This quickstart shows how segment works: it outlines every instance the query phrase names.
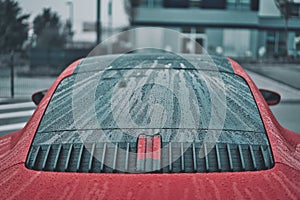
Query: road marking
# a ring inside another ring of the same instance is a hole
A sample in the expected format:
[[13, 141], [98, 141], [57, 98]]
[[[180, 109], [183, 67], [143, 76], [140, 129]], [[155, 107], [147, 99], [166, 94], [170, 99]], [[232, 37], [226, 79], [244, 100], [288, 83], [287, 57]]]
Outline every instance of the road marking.
[[24, 103], [20, 103], [6, 104], [0, 105], [0, 110], [16, 109], [19, 108], [34, 108], [35, 106], [36, 105], [32, 102], [26, 102]]
[[25, 123], [23, 122], [24, 123], [19, 123], [6, 125], [0, 126], [0, 132], [3, 131], [16, 130], [21, 129], [25, 126], [26, 122]]
[[22, 117], [31, 116], [34, 112], [34, 110], [30, 110], [28, 111], [22, 111], [16, 112], [6, 113], [0, 114], [0, 119], [13, 118]]

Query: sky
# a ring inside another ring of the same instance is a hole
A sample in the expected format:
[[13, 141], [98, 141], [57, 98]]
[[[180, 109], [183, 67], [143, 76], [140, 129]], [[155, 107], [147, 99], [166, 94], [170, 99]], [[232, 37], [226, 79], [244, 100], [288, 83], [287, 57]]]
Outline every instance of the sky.
[[[96, 0], [70, 0], [73, 2], [74, 28], [75, 34], [73, 39], [76, 41], [91, 41], [91, 42], [96, 40], [96, 34], [93, 32], [82, 32], [84, 22], [95, 23], [96, 19]], [[24, 14], [30, 14], [29, 22], [32, 23], [33, 19], [39, 14], [41, 14], [44, 8], [51, 8], [51, 10], [56, 12], [64, 23], [70, 16], [70, 7], [67, 3], [68, 0], [17, 0]], [[112, 21], [113, 27], [122, 27], [128, 25], [128, 19], [124, 10], [123, 0], [112, 0]], [[108, 4], [109, 0], [101, 0], [101, 21], [104, 26], [108, 26], [109, 21], [108, 12]]]

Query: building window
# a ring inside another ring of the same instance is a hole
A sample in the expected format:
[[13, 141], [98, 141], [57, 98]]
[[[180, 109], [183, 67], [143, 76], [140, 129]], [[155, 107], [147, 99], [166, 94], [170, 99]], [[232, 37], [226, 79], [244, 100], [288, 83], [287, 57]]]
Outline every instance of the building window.
[[285, 42], [285, 33], [281, 31], [268, 31], [267, 34], [266, 46], [267, 48], [267, 55], [269, 56], [273, 56], [278, 57], [276, 56], [281, 56], [285, 55], [286, 50], [285, 52], [286, 46], [285, 48], [286, 43]]
[[295, 35], [293, 39], [293, 45], [292, 49], [289, 50], [289, 53], [291, 56], [300, 58], [300, 32], [295, 32]]
[[258, 11], [259, 7], [259, 0], [227, 0], [227, 9], [232, 10], [247, 10]]
[[295, 49], [298, 51], [300, 51], [300, 32], [296, 32], [294, 40]]
[[203, 48], [206, 49], [207, 39], [207, 37], [205, 33], [203, 28], [195, 27], [183, 27], [182, 30], [182, 32], [185, 36], [181, 42], [181, 48], [183, 53], [192, 53], [199, 54], [203, 53]]
[[164, 0], [138, 0], [136, 1], [140, 1], [139, 2], [138, 6], [150, 8], [153, 8], [162, 7], [163, 1]]
[[139, 6], [143, 7], [152, 8], [158, 7], [171, 8], [185, 8], [196, 7], [206, 9], [219, 9], [240, 10], [249, 10], [258, 11], [259, 1], [260, 0], [136, 0], [139, 2]]
[[201, 2], [202, 6], [201, 6], [202, 8], [211, 9], [226, 9], [226, 0], [202, 0]]

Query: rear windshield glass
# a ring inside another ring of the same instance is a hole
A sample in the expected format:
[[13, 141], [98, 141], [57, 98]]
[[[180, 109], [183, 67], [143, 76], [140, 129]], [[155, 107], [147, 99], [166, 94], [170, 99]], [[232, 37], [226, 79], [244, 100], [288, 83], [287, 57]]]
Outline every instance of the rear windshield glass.
[[76, 74], [68, 77], [61, 81], [52, 98], [41, 121], [38, 132], [47, 132], [71, 130], [106, 129], [178, 129], [182, 128], [189, 129], [212, 129], [233, 130], [257, 132], [264, 132], [264, 128], [255, 102], [248, 86], [242, 78], [236, 75], [228, 73], [206, 72], [197, 70], [163, 69], [137, 69], [135, 70], [108, 70], [100, 72], [95, 72]]

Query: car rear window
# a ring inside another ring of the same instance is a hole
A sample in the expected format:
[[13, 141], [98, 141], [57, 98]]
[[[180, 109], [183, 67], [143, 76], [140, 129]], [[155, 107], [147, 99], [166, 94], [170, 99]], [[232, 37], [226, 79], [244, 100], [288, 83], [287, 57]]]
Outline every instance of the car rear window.
[[[153, 70], [142, 70], [130, 71], [130, 75], [125, 77], [120, 75], [128, 73], [128, 70], [110, 70], [98, 73], [85, 73], [84, 78], [77, 79], [77, 74], [73, 75], [62, 80], [53, 95], [39, 126], [38, 132], [45, 132], [69, 130], [84, 129], [96, 129], [101, 128], [105, 129], [128, 128], [165, 128], [169, 129], [176, 128], [212, 129], [216, 128], [220, 128], [218, 123], [214, 123], [216, 127], [210, 125], [213, 115], [220, 115], [219, 109], [226, 112], [222, 129], [227, 130], [235, 130], [259, 132], [264, 132], [264, 128], [257, 107], [250, 90], [243, 78], [234, 74], [222, 73], [217, 77], [215, 72], [211, 72], [201, 75], [202, 71], [190, 70], [162, 70], [157, 69]], [[225, 102], [217, 103], [213, 105], [212, 98], [219, 98], [221, 95], [215, 92], [223, 92]], [[216, 88], [221, 86], [217, 82], [219, 77], [223, 80], [223, 90]], [[139, 81], [148, 81], [141, 87]], [[219, 106], [224, 108], [217, 108], [213, 109], [212, 106]], [[162, 82], [154, 82], [160, 77]], [[206, 84], [210, 82], [210, 89]], [[103, 76], [99, 79], [100, 74]], [[206, 80], [200, 79], [204, 77]]]

